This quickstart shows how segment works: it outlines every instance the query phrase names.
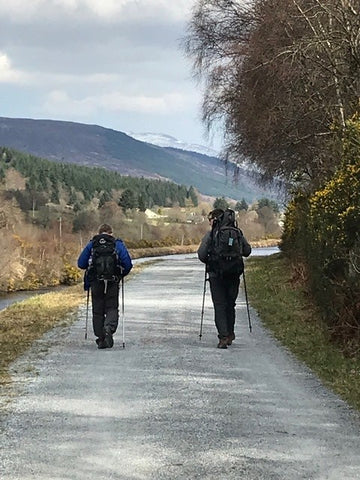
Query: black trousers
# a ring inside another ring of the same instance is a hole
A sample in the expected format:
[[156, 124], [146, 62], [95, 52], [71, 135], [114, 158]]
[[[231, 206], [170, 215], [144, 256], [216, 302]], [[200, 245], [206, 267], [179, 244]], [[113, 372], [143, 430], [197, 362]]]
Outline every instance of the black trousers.
[[105, 334], [105, 329], [109, 329], [112, 334], [115, 333], [118, 326], [119, 310], [119, 282], [109, 281], [108, 280], [105, 293], [105, 282], [96, 280], [91, 283], [92, 310], [93, 320], [93, 328], [95, 336], [99, 338], [104, 338]]
[[240, 277], [237, 275], [225, 276], [227, 277], [210, 276], [209, 278], [211, 294], [215, 313], [215, 322], [218, 333], [218, 338], [222, 339], [233, 333], [234, 333], [235, 317], [235, 311], [236, 301], [238, 294], [240, 282]]

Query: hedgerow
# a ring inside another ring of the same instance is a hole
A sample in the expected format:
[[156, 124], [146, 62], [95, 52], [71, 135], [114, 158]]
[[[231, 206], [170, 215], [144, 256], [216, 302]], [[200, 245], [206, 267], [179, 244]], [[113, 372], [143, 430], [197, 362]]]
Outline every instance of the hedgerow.
[[360, 118], [355, 118], [347, 122], [343, 143], [342, 163], [333, 177], [319, 190], [311, 195], [297, 194], [287, 208], [284, 230], [281, 248], [306, 265], [311, 291], [322, 310], [334, 338], [341, 341], [348, 351], [352, 353], [360, 351], [360, 237], [359, 233], [360, 217]]

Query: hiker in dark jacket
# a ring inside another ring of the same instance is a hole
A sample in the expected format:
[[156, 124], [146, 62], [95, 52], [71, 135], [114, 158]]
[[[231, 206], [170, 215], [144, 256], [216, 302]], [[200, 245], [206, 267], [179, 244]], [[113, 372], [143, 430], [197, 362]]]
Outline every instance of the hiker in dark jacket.
[[[198, 257], [206, 266], [208, 273], [212, 300], [214, 305], [215, 321], [219, 339], [218, 348], [226, 349], [230, 345], [235, 338], [234, 328], [235, 324], [235, 309], [240, 283], [240, 276], [243, 271], [243, 263], [241, 259], [242, 266], [238, 272], [226, 275], [212, 269], [210, 258], [212, 239], [212, 231], [205, 233], [198, 250]], [[221, 209], [215, 209], [209, 213], [208, 217], [211, 228], [216, 220], [225, 212]], [[242, 252], [243, 256], [248, 257], [251, 252], [251, 247], [244, 236], [242, 236]]]
[[[94, 333], [96, 337], [96, 342], [99, 349], [108, 348], [112, 348], [113, 344], [113, 335], [118, 327], [119, 313], [119, 281], [128, 274], [132, 268], [132, 262], [129, 254], [123, 242], [119, 239], [115, 239], [112, 234], [112, 227], [107, 224], [103, 224], [99, 227], [98, 234], [85, 246], [78, 259], [78, 267], [86, 270], [84, 277], [84, 286], [85, 290], [91, 289], [93, 324]], [[110, 280], [98, 279], [92, 264], [94, 252], [94, 243], [102, 239], [110, 241], [110, 245], [113, 244], [115, 249], [116, 273]]]

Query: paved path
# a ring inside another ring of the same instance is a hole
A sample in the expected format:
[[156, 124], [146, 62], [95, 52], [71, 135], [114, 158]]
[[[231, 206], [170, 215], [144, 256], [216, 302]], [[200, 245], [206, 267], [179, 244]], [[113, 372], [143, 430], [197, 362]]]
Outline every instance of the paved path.
[[237, 310], [236, 342], [228, 350], [215, 349], [217, 342], [209, 293], [207, 295], [203, 339], [198, 341], [203, 282], [203, 268], [193, 256], [185, 259], [171, 258], [148, 267], [126, 283], [126, 348], [122, 349], [121, 327], [112, 350], [96, 350], [93, 339], [84, 341], [85, 308], [80, 309], [79, 320], [72, 327], [57, 329], [39, 341], [35, 350], [16, 364], [18, 384], [22, 386], [22, 394], [9, 405], [9, 411], [0, 422], [0, 478], [5, 480], [146, 480], [190, 480], [194, 479], [239, 480], [305, 479], [312, 480], [341, 480], [360, 479], [360, 420], [342, 401], [326, 390], [308, 370], [299, 364], [264, 331], [253, 312], [253, 334], [248, 333], [245, 303], [240, 294]]

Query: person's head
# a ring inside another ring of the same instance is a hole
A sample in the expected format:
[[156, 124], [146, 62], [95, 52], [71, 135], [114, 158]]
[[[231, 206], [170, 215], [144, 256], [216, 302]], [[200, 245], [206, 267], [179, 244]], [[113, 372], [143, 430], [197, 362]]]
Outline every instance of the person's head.
[[217, 208], [213, 210], [208, 214], [208, 219], [211, 225], [213, 224], [214, 220], [215, 220], [224, 213], [224, 210], [220, 209], [221, 208]]
[[98, 233], [100, 234], [105, 233], [111, 235], [112, 235], [113, 231], [112, 232], [112, 227], [108, 224], [104, 223], [99, 226]]

